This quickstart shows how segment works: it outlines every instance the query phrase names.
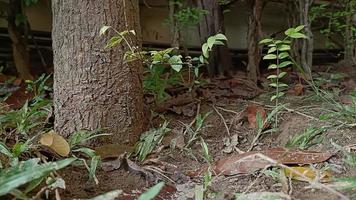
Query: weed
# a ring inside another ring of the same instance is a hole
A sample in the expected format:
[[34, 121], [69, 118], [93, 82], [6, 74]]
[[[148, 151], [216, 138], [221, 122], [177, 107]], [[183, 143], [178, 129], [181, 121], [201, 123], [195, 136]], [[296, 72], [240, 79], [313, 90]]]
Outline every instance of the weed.
[[[195, 118], [192, 123], [188, 125], [184, 124], [186, 129], [186, 131], [184, 132], [188, 133], [188, 137], [189, 137], [187, 144], [186, 143], [185, 148], [189, 148], [196, 139], [198, 139], [198, 136], [201, 132], [205, 126], [204, 127], [204, 123], [206, 119], [212, 112], [207, 112], [203, 117], [199, 112]], [[194, 127], [193, 125], [194, 123]]]
[[29, 104], [29, 102], [26, 102], [21, 109], [7, 112], [3, 114], [0, 114], [0, 132], [4, 132], [6, 129], [10, 129], [21, 135], [26, 136], [35, 128], [39, 126], [44, 124], [49, 111], [51, 110], [51, 101], [47, 100], [43, 100], [41, 101], [37, 101], [33, 104]]
[[[123, 42], [129, 47], [129, 51], [125, 52], [124, 58], [125, 62], [141, 61], [146, 68], [146, 70], [143, 82], [143, 87], [146, 92], [152, 92], [154, 95], [156, 103], [160, 103], [170, 96], [165, 91], [168, 86], [181, 85], [191, 90], [193, 90], [195, 86], [200, 84], [199, 77], [200, 79], [200, 68], [208, 63], [209, 53], [215, 45], [224, 45], [227, 39], [225, 35], [219, 33], [208, 38], [206, 43], [202, 44], [202, 55], [193, 58], [188, 55], [185, 59], [180, 55], [176, 55], [172, 52], [176, 48], [170, 48], [159, 51], [142, 51], [137, 47], [132, 46], [127, 39], [131, 34], [135, 34], [134, 30], [120, 32], [109, 26], [103, 26], [100, 31], [100, 35], [104, 34], [111, 28], [117, 35], [111, 38], [110, 38], [105, 48], [111, 48]], [[183, 72], [188, 72], [188, 81], [183, 76]]]
[[323, 134], [327, 129], [327, 127], [323, 126], [319, 128], [314, 127], [310, 127], [300, 134], [295, 136], [288, 141], [286, 145], [286, 147], [290, 147], [289, 148], [293, 147], [297, 147], [304, 150], [307, 149], [312, 146], [318, 144], [322, 142], [324, 138], [323, 139]]
[[168, 124], [169, 124], [166, 120], [161, 127], [157, 129], [152, 129], [146, 132], [141, 135], [140, 140], [136, 145], [135, 149], [135, 153], [138, 157], [141, 162], [145, 160], [145, 159], [154, 149], [157, 145], [161, 143], [162, 140], [166, 133], [170, 131], [169, 127], [168, 129]]
[[[269, 65], [268, 69], [275, 70], [276, 74], [268, 76], [267, 79], [271, 80], [270, 87], [275, 88], [275, 94], [271, 97], [271, 101], [275, 101], [275, 107], [279, 107], [279, 99], [286, 94], [282, 91], [289, 87], [288, 85], [280, 81], [287, 75], [287, 72], [282, 71], [283, 68], [293, 65], [291, 58], [288, 52], [291, 50], [292, 39], [308, 38], [304, 34], [299, 32], [304, 28], [304, 24], [295, 28], [290, 28], [284, 32], [286, 37], [282, 40], [271, 38], [264, 39], [260, 41], [260, 44], [268, 45], [269, 49], [267, 54], [262, 58], [265, 60], [273, 60], [277, 62]], [[278, 113], [276, 113], [275, 118], [275, 127], [278, 127]]]

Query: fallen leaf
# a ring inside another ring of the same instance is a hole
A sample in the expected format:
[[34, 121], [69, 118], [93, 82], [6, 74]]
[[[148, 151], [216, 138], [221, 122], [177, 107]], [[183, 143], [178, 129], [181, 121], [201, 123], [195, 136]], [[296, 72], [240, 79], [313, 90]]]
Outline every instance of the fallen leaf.
[[[273, 148], [262, 151], [253, 151], [231, 156], [221, 159], [215, 162], [214, 166], [214, 170], [215, 174], [231, 175], [242, 174], [248, 174], [267, 167], [275, 165], [275, 162], [283, 164], [310, 164], [323, 162], [329, 159], [333, 155], [330, 153], [326, 153], [310, 151], [294, 150], [278, 147], [277, 148]], [[188, 172], [188, 176], [199, 176], [206, 171], [207, 167], [203, 167], [202, 169], [192, 172]], [[274, 162], [261, 157], [261, 154], [273, 160]]]
[[303, 94], [304, 92], [304, 87], [303, 85], [299, 83], [300, 84], [296, 84], [294, 87], [287, 91], [287, 93], [292, 95], [299, 96]]
[[[260, 115], [263, 121], [265, 121], [267, 116], [265, 109], [263, 107], [252, 104], [253, 105], [249, 105], [245, 110], [246, 115], [249, 123], [249, 127], [252, 128], [257, 128], [257, 121], [256, 117], [257, 113], [260, 113]], [[265, 128], [267, 128], [267, 122], [264, 127]]]
[[20, 86], [22, 82], [22, 79], [21, 78], [17, 78], [11, 83], [16, 86]]
[[[311, 167], [291, 167], [289, 168], [285, 168], [284, 171], [285, 175], [290, 178], [301, 181], [308, 182], [309, 182], [308, 179], [315, 180], [317, 177], [318, 175], [318, 180], [321, 182], [329, 182], [332, 175], [331, 174], [329, 171], [322, 171], [322, 172], [318, 170], [310, 168]], [[304, 177], [299, 174], [302, 174], [306, 177]]]
[[34, 94], [26, 90], [26, 87], [23, 83], [19, 88], [10, 95], [5, 101], [10, 107], [10, 108], [15, 109], [21, 108], [25, 103], [27, 101], [31, 99], [34, 95]]
[[236, 135], [231, 136], [231, 138], [225, 138], [223, 139], [225, 148], [221, 151], [223, 151], [223, 153], [227, 153], [228, 154], [234, 152], [235, 149], [238, 144], [239, 144], [238, 139], [238, 134], [234, 134]]
[[52, 130], [42, 135], [40, 139], [40, 144], [41, 144], [48, 147], [52, 150], [59, 155], [64, 157], [69, 155], [70, 149], [70, 147], [67, 141], [61, 136], [56, 133]]

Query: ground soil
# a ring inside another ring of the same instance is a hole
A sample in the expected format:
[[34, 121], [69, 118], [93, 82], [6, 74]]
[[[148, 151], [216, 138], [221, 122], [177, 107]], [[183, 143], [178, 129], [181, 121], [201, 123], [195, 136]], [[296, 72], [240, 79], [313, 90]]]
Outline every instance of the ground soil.
[[[96, 185], [89, 179], [85, 169], [78, 167], [71, 167], [61, 171], [68, 187], [61, 194], [62, 199], [69, 199], [78, 198], [85, 199], [116, 189], [124, 190], [125, 196], [118, 199], [136, 199], [140, 193], [160, 180], [165, 180], [167, 184], [163, 191], [157, 199], [188, 199], [193, 198], [194, 186], [202, 182], [202, 178], [191, 178], [186, 175], [188, 171], [199, 169], [205, 165], [201, 150], [200, 140], [193, 144], [190, 151], [169, 148], [169, 142], [183, 133], [184, 124], [188, 124], [195, 118], [168, 112], [165, 116], [170, 123], [171, 132], [166, 137], [166, 147], [150, 156], [167, 164], [159, 166], [174, 183], [156, 173], [152, 173], [154, 178], [145, 176], [139, 173], [123, 169], [106, 172], [100, 169], [96, 172], [100, 184]], [[302, 132], [310, 127], [318, 127], [330, 123], [318, 120], [318, 116], [330, 105], [326, 105], [322, 102], [306, 98], [313, 95], [312, 91], [308, 91], [301, 96], [287, 95], [283, 101], [288, 103], [289, 112], [285, 110], [281, 112], [278, 132], [266, 134], [262, 136], [254, 150], [263, 150], [272, 147], [284, 146], [291, 137]], [[269, 100], [270, 93], [264, 93], [253, 99], [247, 100], [236, 98], [222, 98], [215, 101], [214, 106], [225, 109], [218, 109], [229, 128], [230, 136], [238, 134], [238, 149], [245, 151], [249, 148], [256, 133], [255, 129], [249, 128], [248, 122], [238, 117], [238, 113], [240, 113], [250, 104], [261, 104], [269, 113], [273, 106]], [[282, 192], [281, 182], [257, 172], [250, 174], [236, 175], [231, 177], [221, 176], [214, 177], [209, 190], [211, 194], [216, 194], [210, 199], [234, 199], [234, 193], [251, 192]], [[233, 152], [229, 154], [223, 152], [224, 146], [224, 138], [228, 138], [227, 130], [220, 115], [213, 108], [213, 103], [209, 101], [202, 101], [196, 104], [193, 108], [200, 104], [200, 113], [212, 112], [204, 123], [205, 127], [200, 135], [208, 145], [210, 153], [215, 161], [219, 159], [239, 152]], [[309, 150], [336, 152], [336, 148], [331, 142], [344, 146], [356, 144], [356, 128], [335, 127], [327, 130], [323, 137], [323, 141], [309, 148]], [[321, 199], [336, 200], [341, 198], [327, 191], [310, 187], [308, 183], [297, 181], [292, 181], [292, 199]], [[356, 169], [351, 167], [344, 162], [341, 153], [337, 153], [331, 159], [326, 162], [316, 165], [314, 167], [331, 166], [333, 178], [356, 176]], [[351, 199], [356, 198], [352, 192], [341, 192]]]

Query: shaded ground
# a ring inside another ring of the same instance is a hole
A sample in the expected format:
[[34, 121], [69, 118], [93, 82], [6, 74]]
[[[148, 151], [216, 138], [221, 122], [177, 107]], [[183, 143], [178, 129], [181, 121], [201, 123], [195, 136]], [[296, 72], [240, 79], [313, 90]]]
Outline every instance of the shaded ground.
[[[167, 185], [157, 199], [188, 199], [193, 198], [195, 185], [202, 183], [203, 178], [191, 178], [186, 175], [188, 171], [198, 169], [205, 165], [201, 150], [200, 139], [196, 140], [189, 150], [173, 149], [169, 147], [172, 140], [185, 138], [184, 145], [187, 141], [187, 137], [182, 135], [186, 127], [194, 118], [199, 103], [200, 113], [212, 112], [204, 123], [203, 131], [199, 134], [208, 145], [210, 154], [216, 160], [238, 152], [234, 151], [228, 154], [223, 152], [225, 148], [224, 141], [229, 137], [224, 121], [228, 127], [230, 136], [238, 135], [238, 142], [237, 147], [243, 151], [247, 150], [256, 134], [256, 129], [250, 128], [247, 120], [240, 120], [239, 116], [249, 104], [261, 104], [269, 113], [273, 107], [269, 99], [270, 93], [263, 93], [252, 100], [245, 100], [232, 95], [218, 95], [211, 99], [182, 106], [180, 110], [189, 109], [178, 114], [170, 111], [165, 116], [170, 123], [171, 131], [163, 141], [160, 150], [150, 156], [149, 161], [154, 159], [155, 163], [146, 163], [145, 166], [154, 166], [161, 170], [169, 180], [152, 170], [148, 176], [136, 171], [121, 169], [108, 172], [98, 169], [98, 175], [99, 185], [95, 185], [93, 181], [89, 181], [85, 168], [72, 167], [64, 170], [63, 174], [67, 184], [67, 189], [61, 193], [62, 199], [87, 198], [116, 189], [124, 190], [125, 196], [118, 199], [134, 199], [144, 190], [160, 180], [165, 180]], [[330, 109], [330, 105], [312, 99], [313, 93], [308, 89], [303, 96], [287, 95], [283, 101], [287, 103], [288, 110], [282, 110], [280, 118], [279, 129], [278, 133], [269, 133], [261, 136], [253, 150], [263, 150], [272, 147], [285, 146], [288, 140], [295, 135], [299, 134], [308, 128], [329, 125], [330, 121], [319, 121], [320, 114], [325, 113], [325, 109]], [[215, 176], [209, 188], [211, 199], [234, 199], [234, 193], [264, 192], [282, 192], [282, 185], [279, 181], [260, 173], [256, 172], [251, 174], [244, 174], [227, 177], [223, 176]], [[346, 146], [356, 144], [356, 128], [337, 127], [328, 128], [322, 137], [323, 141], [307, 149], [325, 152], [336, 152], [336, 148], [332, 145], [332, 141], [341, 146]], [[327, 191], [313, 188], [307, 182], [292, 181], [291, 199], [325, 199], [332, 200], [341, 198]], [[347, 177], [356, 176], [356, 168], [351, 167], [344, 162], [340, 152], [326, 162], [314, 165], [317, 168], [329, 166], [333, 177]], [[356, 195], [351, 192], [341, 192], [351, 199], [356, 199]], [[164, 122], [160, 119], [156, 119], [155, 123]], [[218, 110], [219, 114], [214, 110], [213, 105]], [[351, 72], [351, 79], [355, 78]], [[179, 109], [175, 107], [173, 111]]]

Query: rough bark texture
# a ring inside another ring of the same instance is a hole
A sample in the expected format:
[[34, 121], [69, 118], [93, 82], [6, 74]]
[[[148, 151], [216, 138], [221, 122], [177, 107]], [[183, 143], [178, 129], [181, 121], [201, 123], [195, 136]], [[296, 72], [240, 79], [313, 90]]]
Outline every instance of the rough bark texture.
[[304, 31], [308, 39], [306, 39], [302, 40], [301, 53], [301, 64], [303, 69], [307, 74], [311, 76], [312, 63], [313, 53], [313, 43], [314, 39], [313, 38], [313, 34], [311, 28], [311, 24], [309, 16], [309, 10], [313, 2], [313, 0], [299, 0], [298, 10], [299, 12], [299, 21], [300, 25], [305, 25]]
[[30, 72], [30, 60], [25, 39], [19, 26], [16, 25], [16, 16], [21, 13], [21, 1], [19, 0], [10, 0], [9, 2], [8, 15], [8, 31], [10, 38], [12, 42], [13, 57], [15, 65], [17, 71], [19, 76], [23, 79], [27, 80], [28, 79], [32, 80], [33, 78]]
[[356, 47], [355, 43], [356, 41], [355, 34], [356, 30], [352, 30], [356, 28], [356, 16], [354, 7], [356, 3], [352, 3], [351, 1], [347, 3], [346, 8], [347, 12], [349, 13], [346, 17], [346, 23], [345, 42], [345, 54], [344, 61], [345, 59], [345, 64], [349, 66], [356, 65]]
[[261, 21], [263, 6], [263, 1], [261, 0], [250, 0], [248, 1], [247, 1], [249, 9], [248, 24], [248, 33], [247, 37], [248, 45], [248, 64], [247, 69], [249, 78], [256, 83], [260, 73], [259, 70], [259, 66], [261, 58], [261, 48], [258, 43], [262, 36], [262, 30]]
[[[138, 0], [107, 0], [103, 1], [71, 0], [52, 0], [53, 18], [53, 30], [52, 34], [54, 55], [54, 94], [55, 116], [55, 130], [66, 137], [77, 130], [86, 129], [92, 130], [101, 128], [113, 134], [106, 142], [122, 144], [127, 142], [131, 143], [136, 140], [143, 129], [143, 93], [141, 81], [142, 67], [139, 63], [128, 63], [123, 62], [123, 56], [127, 49], [126, 45], [120, 45], [110, 49], [103, 49], [109, 36], [100, 36], [99, 31], [102, 26], [107, 25], [111, 26], [119, 31], [135, 29], [136, 33], [140, 33], [139, 24]], [[131, 37], [130, 44], [137, 47], [139, 39]]]
[[[199, 25], [199, 32], [202, 45], [206, 41], [208, 37], [214, 35], [218, 33], [225, 33], [224, 20], [222, 9], [219, 4], [217, 0], [197, 0], [197, 6], [202, 9], [209, 12], [204, 16], [202, 21]], [[232, 61], [230, 53], [227, 45], [223, 45], [215, 46], [210, 54], [209, 61], [208, 71], [210, 76], [221, 75], [228, 73], [231, 68], [232, 70]]]

